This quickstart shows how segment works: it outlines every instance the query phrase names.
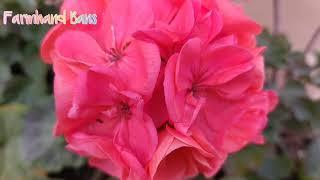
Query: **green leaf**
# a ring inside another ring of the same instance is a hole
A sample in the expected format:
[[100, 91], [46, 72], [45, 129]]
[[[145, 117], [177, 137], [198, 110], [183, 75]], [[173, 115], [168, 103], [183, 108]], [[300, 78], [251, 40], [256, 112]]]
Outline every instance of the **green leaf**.
[[276, 157], [275, 156], [273, 157], [266, 157], [262, 166], [261, 169], [258, 170], [258, 174], [262, 177], [267, 180], [271, 180], [282, 179], [290, 176], [294, 166], [293, 162], [288, 158], [284, 156], [280, 156]]
[[267, 151], [267, 149], [262, 147], [251, 146], [231, 156], [228, 160], [226, 164], [226, 170], [228, 175], [238, 176], [242, 176], [247, 174], [256, 169], [260, 166], [263, 160], [264, 156], [264, 155]]
[[45, 180], [47, 179], [46, 174], [46, 172], [41, 170], [42, 169], [29, 168], [26, 166], [25, 161], [22, 160], [21, 155], [21, 137], [17, 137], [10, 140], [3, 149], [3, 157], [1, 160], [3, 163], [0, 170], [0, 179], [9, 180], [22, 180], [26, 179], [39, 180]]
[[305, 56], [303, 53], [299, 52], [293, 52], [288, 55], [288, 63], [290, 74], [293, 77], [290, 77], [294, 79], [305, 80], [303, 81], [309, 80], [309, 76], [311, 72], [311, 68], [305, 63]]
[[21, 61], [24, 59], [24, 55], [22, 53], [20, 49], [21, 39], [20, 40], [19, 36], [13, 35], [9, 35], [2, 39], [1, 38], [0, 49], [0, 59], [7, 63], [7, 64], [12, 63], [10, 64]]
[[9, 31], [9, 27], [4, 25], [2, 25], [0, 29], [0, 37], [4, 37], [8, 35]]
[[19, 145], [20, 143], [20, 139], [18, 138], [14, 138], [6, 144], [3, 151], [4, 155], [1, 161], [3, 161], [3, 168], [1, 172], [0, 173], [0, 177], [3, 179], [18, 179], [16, 180], [23, 179], [24, 176], [25, 178], [26, 173], [23, 165], [20, 159], [20, 151], [21, 149]]
[[17, 0], [18, 4], [19, 2], [20, 7], [21, 7], [26, 11], [30, 12], [34, 12], [36, 10], [37, 6], [37, 1], [35, 0]]
[[229, 177], [225, 177], [220, 180], [246, 180], [248, 179], [244, 177], [234, 176], [227, 176]]
[[0, 108], [0, 118], [1, 128], [3, 128], [0, 133], [0, 144], [4, 144], [8, 139], [15, 136], [19, 136], [22, 130], [23, 124], [23, 117], [26, 113], [27, 111], [27, 107], [23, 105], [19, 104], [13, 104], [9, 105], [1, 105]]
[[313, 114], [312, 110], [313, 103], [306, 99], [296, 99], [291, 106], [291, 108], [294, 114], [297, 119], [297, 120], [302, 121], [309, 121], [313, 119]]
[[71, 167], [78, 168], [82, 166], [86, 162], [85, 159], [80, 157], [80, 156], [73, 154], [65, 149], [65, 142], [61, 139], [59, 139], [54, 141], [54, 142], [47, 151], [32, 162], [32, 166], [35, 167], [41, 167], [47, 171], [50, 172], [57, 172], [61, 171], [64, 167]]
[[52, 98], [44, 98], [38, 102], [38, 104], [34, 105], [28, 115], [26, 119], [26, 124], [24, 128], [23, 139], [23, 159], [27, 162], [29, 166], [42, 168], [47, 171], [54, 171], [54, 172], [62, 170], [64, 166], [74, 167], [78, 167], [83, 165], [84, 161], [82, 158], [69, 152], [64, 148], [65, 142], [61, 139], [56, 139], [52, 136], [52, 132], [55, 121], [54, 104]]
[[3, 93], [7, 85], [7, 84], [11, 77], [10, 69], [8, 65], [1, 61], [0, 62], [0, 103], [1, 103], [3, 99], [2, 100]]
[[267, 52], [266, 50], [265, 57], [266, 63], [268, 66], [275, 67], [279, 68], [286, 65], [288, 55], [291, 49], [291, 46], [286, 36], [282, 35], [273, 35], [269, 33], [271, 32], [265, 31], [258, 37], [258, 43], [262, 46], [266, 46], [267, 48]]
[[314, 106], [313, 108], [314, 103], [308, 99], [307, 95], [306, 94], [304, 86], [300, 82], [290, 80], [284, 90], [280, 93], [281, 101], [285, 106], [287, 109], [287, 111], [292, 112], [295, 118], [299, 121], [309, 121], [313, 119], [314, 115]]
[[47, 87], [46, 80], [47, 66], [37, 57], [34, 56], [29, 58], [22, 62], [21, 63], [29, 80], [29, 82], [23, 91], [21, 92], [16, 100], [20, 102], [21, 102], [32, 105], [35, 103], [34, 99], [38, 99], [47, 96]]
[[304, 85], [299, 82], [294, 80], [290, 80], [287, 84], [285, 88], [285, 89], [280, 92], [281, 100], [285, 103], [290, 104], [290, 100], [293, 100], [297, 98], [303, 98], [307, 97], [305, 92]]
[[22, 76], [18, 75], [20, 76], [15, 76], [8, 81], [7, 86], [4, 91], [3, 96], [4, 101], [7, 102], [12, 102], [16, 101], [17, 103], [17, 100], [21, 94], [29, 84], [31, 80], [26, 77]]
[[320, 179], [320, 138], [318, 138], [314, 140], [314, 141], [310, 146], [307, 151], [305, 162], [306, 167], [306, 173], [315, 180]]

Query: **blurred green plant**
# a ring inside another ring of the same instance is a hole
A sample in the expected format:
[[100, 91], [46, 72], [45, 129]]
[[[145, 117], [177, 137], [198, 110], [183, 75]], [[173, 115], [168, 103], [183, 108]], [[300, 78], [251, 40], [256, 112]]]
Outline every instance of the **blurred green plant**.
[[[95, 180], [108, 178], [95, 170], [89, 169], [83, 159], [70, 153], [64, 149], [65, 144], [63, 139], [54, 139], [51, 134], [55, 119], [52, 92], [52, 69], [41, 62], [38, 55], [41, 39], [48, 30], [49, 26], [0, 26], [0, 160], [0, 179], [13, 180], [28, 179], [32, 180], [59, 179], [90, 179]], [[259, 37], [259, 44], [268, 47], [265, 54], [266, 66], [266, 88], [278, 91], [280, 98], [280, 103], [276, 111], [271, 114], [269, 124], [265, 133], [267, 145], [259, 146], [253, 145], [230, 157], [224, 167], [217, 175], [216, 179], [229, 180], [320, 180], [320, 174], [320, 82], [320, 66], [315, 63], [309, 63], [310, 58], [319, 62], [320, 55], [315, 54], [310, 56], [300, 52], [293, 51], [289, 41], [285, 35], [273, 34], [266, 31]], [[16, 12], [31, 12], [36, 8], [43, 13], [57, 13], [57, 7], [43, 3], [58, 4], [52, 0], [40, 1], [32, 0], [1, 0], [0, 5], [0, 11], [13, 9]], [[202, 176], [196, 179], [204, 179]]]
[[[67, 167], [78, 168], [85, 164], [84, 159], [70, 153], [64, 149], [65, 144], [63, 139], [53, 138], [52, 133], [53, 125], [55, 121], [54, 108], [54, 104], [52, 96], [52, 75], [51, 68], [43, 63], [39, 57], [39, 49], [42, 38], [48, 30], [50, 26], [18, 26], [8, 25], [0, 27], [0, 128], [0, 179], [6, 180], [35, 179], [43, 180], [49, 178], [49, 173], [58, 173]], [[0, 2], [0, 10], [13, 10], [16, 12], [31, 12], [37, 8], [40, 12], [49, 13], [53, 13], [57, 12], [57, 8], [53, 6], [49, 6], [35, 0], [21, 1], [4, 0]]]

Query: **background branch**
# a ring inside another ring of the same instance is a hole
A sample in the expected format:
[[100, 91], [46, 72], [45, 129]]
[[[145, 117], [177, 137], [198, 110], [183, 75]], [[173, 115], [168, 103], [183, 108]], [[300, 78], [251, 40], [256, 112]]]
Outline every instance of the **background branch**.
[[316, 42], [319, 38], [320, 34], [320, 25], [315, 31], [312, 36], [310, 40], [308, 42], [304, 51], [306, 53], [308, 53], [313, 50], [314, 47]]
[[281, 2], [282, 4], [281, 0], [273, 0], [273, 32], [274, 34], [278, 34], [281, 33], [281, 26], [282, 20], [281, 7], [282, 9]]

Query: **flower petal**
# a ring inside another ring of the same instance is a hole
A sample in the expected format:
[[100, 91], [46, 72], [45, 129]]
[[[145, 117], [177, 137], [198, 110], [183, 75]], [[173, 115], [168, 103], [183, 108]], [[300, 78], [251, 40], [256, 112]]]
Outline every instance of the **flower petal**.
[[110, 67], [118, 70], [119, 75], [126, 77], [128, 80], [130, 90], [135, 91], [145, 96], [145, 101], [151, 98], [153, 91], [155, 87], [160, 69], [160, 65], [161, 61], [160, 57], [159, 50], [155, 44], [136, 40], [132, 41], [128, 48], [125, 52], [125, 56], [118, 62], [113, 66]]
[[[171, 180], [188, 178], [196, 176], [200, 172], [204, 173], [207, 177], [211, 176], [219, 170], [226, 157], [224, 156], [220, 158], [205, 151], [194, 141], [190, 137], [184, 136], [169, 127], [168, 129], [161, 132], [159, 136], [159, 145], [157, 150], [149, 166], [150, 174], [152, 179], [158, 180], [167, 179]], [[178, 137], [177, 139], [176, 134]]]
[[169, 120], [169, 117], [165, 100], [164, 89], [163, 83], [164, 79], [164, 73], [165, 65], [162, 65], [161, 68], [159, 76], [157, 82], [156, 87], [153, 93], [153, 95], [149, 102], [147, 103], [145, 107], [145, 111], [153, 120], [155, 124], [156, 128], [160, 128], [163, 124]]
[[151, 4], [149, 0], [111, 0], [110, 3], [109, 10], [112, 18], [112, 22], [114, 29], [117, 45], [118, 47], [122, 47], [126, 42], [127, 38], [129, 38], [134, 33], [139, 30], [143, 30], [150, 26], [154, 22], [154, 17]]
[[83, 119], [77, 119], [77, 120], [69, 118], [68, 116], [68, 112], [72, 106], [73, 95], [74, 93], [74, 88], [77, 77], [76, 73], [73, 72], [66, 63], [55, 61], [53, 67], [55, 72], [54, 87], [55, 102], [57, 118], [57, 122], [55, 127], [54, 134], [58, 136], [58, 135], [62, 135], [68, 133], [69, 133], [80, 127], [87, 122]]
[[250, 32], [254, 34], [258, 34], [260, 33], [262, 29], [260, 25], [259, 25], [254, 21], [247, 17], [243, 11], [242, 7], [240, 5], [230, 2], [230, 0], [217, 0], [217, 5], [220, 10], [222, 13], [224, 21], [224, 32], [229, 32], [233, 31], [240, 32]]
[[132, 114], [133, 117], [127, 120], [122, 120], [119, 130], [115, 138], [114, 142], [120, 153], [126, 156], [123, 158], [125, 158], [130, 167], [135, 166], [136, 162], [131, 160], [134, 156], [140, 164], [140, 165], [145, 166], [150, 160], [157, 146], [158, 138], [156, 129], [153, 122], [151, 118], [146, 115], [140, 117], [136, 114]]
[[84, 24], [70, 25], [69, 19], [67, 23], [68, 30], [74, 29], [75, 30], [79, 30], [87, 33], [94, 38], [103, 50], [110, 48], [114, 42], [114, 35], [111, 26], [111, 18], [109, 10], [108, 12], [109, 1], [101, 0], [91, 0], [90, 2], [86, 0], [76, 0], [78, 1], [70, 0], [65, 0], [61, 7], [60, 11], [66, 10], [68, 14], [77, 12], [77, 17], [83, 14], [92, 15], [96, 15], [97, 24]]
[[200, 39], [196, 38], [189, 40], [182, 48], [181, 52], [180, 52], [176, 67], [175, 82], [178, 91], [184, 90], [192, 88], [192, 84], [194, 79], [194, 75], [198, 72], [199, 68], [199, 64], [201, 55], [201, 43]]
[[219, 47], [212, 49], [206, 53], [201, 62], [201, 75], [202, 73], [201, 81], [201, 85], [208, 86], [218, 85], [227, 82], [231, 80], [239, 75], [248, 71], [254, 67], [253, 59], [253, 55], [248, 51], [244, 49], [234, 46]]
[[168, 31], [179, 36], [180, 37], [184, 37], [188, 35], [191, 31], [194, 25], [195, 19], [195, 15], [194, 8], [193, 4], [191, 0], [185, 0], [181, 5], [180, 9], [179, 10], [172, 21], [170, 23], [169, 21]]
[[71, 31], [67, 31], [61, 34], [57, 39], [55, 45], [56, 50], [58, 54], [58, 58], [60, 55], [63, 59], [67, 59], [70, 63], [75, 62], [79, 62], [89, 66], [92, 66], [105, 63], [104, 61], [105, 53], [94, 39], [86, 33], [80, 31], [76, 31], [72, 30]]
[[210, 11], [202, 17], [197, 20], [192, 33], [191, 36], [192, 37], [197, 37], [201, 39], [202, 41], [203, 42], [208, 43], [218, 35], [222, 29], [223, 25], [222, 17], [221, 16], [219, 12], [215, 10], [211, 10], [213, 11]]
[[261, 142], [262, 131], [265, 127], [267, 123], [267, 113], [269, 113], [270, 108], [272, 108], [276, 105], [274, 104], [277, 100], [277, 98], [272, 91], [266, 91], [268, 92], [263, 92], [255, 95], [251, 97], [247, 100], [250, 104], [246, 111], [238, 121], [234, 123], [225, 136], [223, 148], [229, 152], [234, 152], [238, 151], [242, 148], [249, 143], [256, 142]]
[[100, 169], [106, 173], [111, 175], [112, 176], [117, 177], [121, 177], [122, 175], [122, 171], [121, 167], [116, 166], [114, 163], [107, 159], [90, 158], [89, 161], [90, 166], [95, 167], [99, 169]]

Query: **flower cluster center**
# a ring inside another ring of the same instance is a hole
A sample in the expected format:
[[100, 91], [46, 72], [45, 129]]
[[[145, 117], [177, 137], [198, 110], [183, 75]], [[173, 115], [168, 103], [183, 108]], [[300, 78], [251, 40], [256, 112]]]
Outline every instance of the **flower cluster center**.
[[132, 114], [131, 109], [129, 104], [125, 102], [120, 102], [118, 106], [118, 112], [120, 116], [126, 118], [124, 119], [128, 119], [130, 118]]
[[122, 58], [123, 56], [122, 52], [119, 50], [115, 48], [109, 48], [111, 49], [107, 50], [107, 55], [108, 59], [112, 62], [116, 62]]

